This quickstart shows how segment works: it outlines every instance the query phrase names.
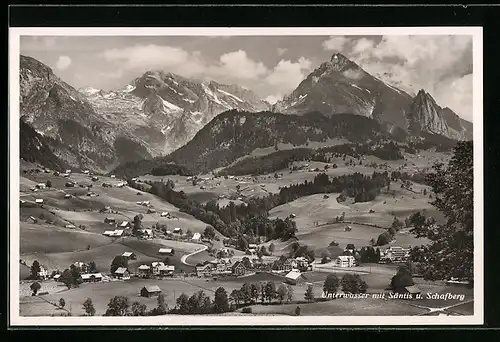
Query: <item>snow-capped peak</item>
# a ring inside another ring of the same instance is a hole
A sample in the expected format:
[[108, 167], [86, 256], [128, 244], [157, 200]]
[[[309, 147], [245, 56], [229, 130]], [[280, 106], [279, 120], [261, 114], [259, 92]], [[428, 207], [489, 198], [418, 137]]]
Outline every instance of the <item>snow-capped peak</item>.
[[91, 96], [96, 94], [100, 92], [101, 90], [102, 89], [97, 89], [90, 86], [86, 86], [79, 89], [77, 90], [87, 96]]

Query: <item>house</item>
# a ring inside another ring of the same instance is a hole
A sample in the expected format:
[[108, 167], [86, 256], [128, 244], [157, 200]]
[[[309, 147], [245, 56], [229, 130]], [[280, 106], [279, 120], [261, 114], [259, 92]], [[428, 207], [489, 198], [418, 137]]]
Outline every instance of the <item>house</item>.
[[125, 252], [121, 255], [124, 257], [125, 257], [130, 260], [136, 260], [137, 258], [136, 254], [132, 252]]
[[175, 253], [173, 248], [160, 248], [159, 250], [159, 254], [168, 255], [172, 256], [172, 255], [176, 254]]
[[147, 214], [151, 214], [156, 213], [156, 210], [152, 208], [148, 208], [147, 213]]
[[246, 269], [242, 262], [240, 261], [238, 261], [234, 263], [231, 268], [232, 272], [233, 275], [240, 276], [244, 275], [246, 273]]
[[148, 285], [150, 286], [145, 286], [141, 289], [140, 293], [142, 297], [148, 297], [157, 296], [162, 292], [160, 288], [156, 285]]
[[162, 265], [157, 268], [160, 276], [172, 276], [175, 270], [175, 266], [173, 265]]
[[38, 273], [37, 274], [40, 279], [44, 279], [44, 280], [48, 278], [49, 275], [48, 272], [47, 268], [43, 266], [40, 266], [40, 269]]
[[142, 236], [148, 239], [152, 239], [154, 236], [153, 230], [151, 229], [142, 229], [141, 232], [144, 235]]
[[347, 231], [351, 231], [352, 229], [352, 227], [351, 226], [347, 226], [343, 229], [347, 232]]
[[131, 228], [131, 223], [128, 221], [124, 221], [120, 223], [119, 227], [123, 229], [127, 229]]
[[406, 249], [402, 247], [396, 246], [391, 246], [383, 251], [382, 257], [385, 259], [388, 259], [392, 261], [403, 260], [407, 259], [409, 257], [409, 253], [410, 249]]
[[159, 215], [162, 217], [168, 217], [169, 215], [169, 213], [167, 212], [163, 212]]
[[114, 230], [110, 236], [115, 237], [121, 237], [123, 235], [124, 231], [125, 230]]
[[191, 239], [192, 241], [196, 241], [197, 242], [201, 240], [201, 234], [199, 233], [194, 233]]
[[153, 262], [151, 265], [151, 269], [153, 274], [158, 275], [160, 274], [160, 270], [158, 269], [162, 266], [164, 266], [166, 265], [162, 262]]
[[65, 194], [64, 197], [66, 199], [68, 199], [72, 197], [70, 194]]
[[73, 229], [76, 229], [76, 226], [72, 224], [67, 224], [66, 223], [65, 228]]
[[46, 189], [46, 184], [42, 183], [40, 183], [36, 185], [36, 188], [41, 189]]
[[44, 201], [43, 199], [35, 199], [35, 203], [38, 204], [43, 205]]
[[418, 297], [416, 296], [421, 294], [421, 291], [417, 286], [413, 285], [412, 286], [408, 286], [398, 292], [406, 293], [410, 295], [413, 300], [415, 298]]
[[91, 172], [88, 170], [84, 170], [83, 172], [84, 174], [88, 174]]
[[217, 261], [216, 266], [216, 273], [219, 274], [231, 274], [232, 272], [232, 264], [231, 260], [226, 258], [227, 259], [221, 259]]
[[54, 275], [53, 279], [56, 281], [60, 281], [59, 280], [61, 276], [61, 274], [58, 274]]
[[355, 260], [354, 256], [350, 255], [339, 255], [335, 261], [336, 266], [341, 267], [351, 267], [355, 266]]
[[104, 223], [110, 224], [114, 224], [116, 223], [116, 219], [115, 218], [107, 217], [104, 219]]
[[103, 235], [108, 236], [113, 236], [114, 232], [115, 231], [105, 231], [103, 234]]
[[71, 175], [68, 173], [64, 173], [60, 176], [64, 177], [68, 177]]
[[94, 273], [92, 274], [83, 274], [81, 275], [83, 283], [84, 282], [91, 283], [95, 282], [99, 282], [103, 280], [103, 277], [101, 273]]
[[212, 276], [212, 272], [214, 268], [213, 264], [209, 263], [206, 264], [202, 266], [197, 266], [196, 268], [196, 272], [198, 277], [210, 277]]
[[111, 175], [110, 178], [116, 178], [116, 176], [115, 175]]
[[67, 172], [65, 173], [69, 174], [73, 171], [69, 169], [65, 171]]
[[151, 271], [151, 267], [147, 265], [140, 265], [137, 270], [137, 273], [141, 275], [145, 275], [149, 273]]
[[302, 283], [307, 279], [305, 277], [301, 272], [293, 270], [295, 271], [291, 271], [285, 275], [285, 282], [292, 285], [298, 285]]
[[248, 247], [250, 249], [257, 249], [258, 245], [257, 247], [257, 244], [249, 244]]
[[182, 234], [182, 229], [180, 228], [174, 228], [173, 233], [176, 234]]
[[117, 268], [113, 274], [116, 278], [124, 280], [126, 280], [130, 279], [130, 272], [126, 269], [128, 268], [120, 267], [118, 269]]
[[75, 183], [73, 182], [66, 182], [65, 185], [65, 187], [74, 187], [75, 185]]

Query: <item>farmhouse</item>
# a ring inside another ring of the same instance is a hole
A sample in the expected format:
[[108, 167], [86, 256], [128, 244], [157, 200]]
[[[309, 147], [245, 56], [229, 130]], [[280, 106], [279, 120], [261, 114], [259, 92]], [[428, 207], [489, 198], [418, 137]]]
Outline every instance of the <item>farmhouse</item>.
[[355, 258], [351, 255], [339, 255], [335, 261], [336, 266], [341, 267], [351, 267], [355, 266]]
[[234, 263], [231, 268], [232, 272], [233, 275], [240, 276], [244, 275], [246, 273], [246, 269], [242, 262], [240, 261], [238, 261]]
[[392, 261], [404, 260], [408, 258], [409, 256], [409, 249], [406, 249], [402, 247], [396, 246], [391, 246], [383, 251], [383, 255], [381, 256], [385, 259], [388, 259]]
[[148, 286], [144, 286], [141, 290], [140, 293], [142, 297], [148, 297], [157, 296], [162, 292], [160, 288], [156, 285], [152, 285]]
[[130, 260], [136, 260], [137, 258], [136, 254], [132, 252], [125, 252], [121, 255], [124, 257], [125, 257]]
[[128, 221], [122, 221], [124, 222], [120, 223], [119, 227], [123, 229], [127, 229], [131, 228], [131, 223]]
[[93, 282], [99, 282], [103, 280], [103, 277], [101, 273], [95, 273], [93, 274], [83, 274], [81, 275], [83, 283], [84, 282], [90, 283]]
[[292, 285], [297, 285], [302, 283], [306, 280], [305, 276], [301, 273], [297, 271], [293, 270], [295, 271], [290, 271], [285, 277], [285, 282]]
[[164, 265], [158, 267], [158, 272], [160, 276], [172, 276], [174, 271], [175, 271], [175, 266], [173, 265]]
[[104, 223], [110, 224], [114, 224], [116, 223], [116, 219], [115, 218], [107, 217], [104, 219]]
[[40, 183], [35, 186], [39, 189], [46, 189], [46, 184], [42, 183]]
[[169, 215], [169, 213], [167, 212], [163, 212], [159, 215], [162, 217], [168, 217]]
[[173, 233], [176, 234], [182, 234], [182, 229], [180, 228], [174, 228]]
[[42, 199], [35, 199], [35, 203], [37, 204], [41, 204], [41, 206], [44, 202], [44, 200]]
[[152, 273], [156, 275], [160, 274], [160, 267], [164, 266], [166, 265], [162, 262], [153, 262], [151, 265]]
[[55, 281], [58, 281], [61, 276], [61, 274], [55, 274], [53, 278]]
[[83, 173], [85, 174], [89, 174], [90, 173], [89, 170], [84, 170]]
[[115, 231], [105, 231], [103, 234], [103, 235], [108, 236], [113, 236], [114, 232]]
[[43, 266], [40, 266], [40, 269], [37, 275], [38, 275], [39, 278], [43, 279], [47, 279], [49, 275], [48, 272], [47, 268]]
[[116, 278], [124, 280], [126, 280], [130, 279], [130, 273], [127, 269], [123, 267], [119, 267], [118, 270], [117, 268], [113, 274]]
[[110, 178], [115, 178], [116, 176], [115, 175], [111, 175]]
[[146, 265], [140, 265], [137, 270], [140, 275], [145, 275], [149, 273], [151, 269], [150, 266]]
[[172, 255], [176, 254], [175, 253], [173, 248], [160, 248], [159, 250], [159, 254], [168, 255], [172, 256]]
[[66, 223], [65, 228], [73, 229], [76, 229], [76, 226], [72, 224], [67, 224]]
[[115, 237], [120, 237], [122, 236], [124, 232], [123, 230], [117, 230], [119, 229], [115, 230], [114, 229], [112, 236]]
[[191, 239], [192, 241], [196, 241], [197, 242], [201, 240], [201, 234], [199, 233], [194, 233], [192, 238]]
[[207, 264], [201, 266], [197, 266], [196, 268], [197, 276], [200, 277], [204, 276], [205, 277], [210, 277], [212, 276], [212, 272], [214, 267], [211, 263], [207, 263]]
[[143, 229], [139, 231], [142, 233], [143, 237], [145, 237], [147, 239], [152, 239], [154, 236], [153, 230], [151, 229]]
[[65, 187], [74, 187], [75, 185], [75, 183], [73, 182], [66, 182], [65, 185]]
[[152, 208], [148, 208], [147, 213], [147, 214], [151, 214], [156, 213], [156, 210]]
[[70, 174], [72, 171], [73, 170], [67, 169], [66, 172], [68, 174]]

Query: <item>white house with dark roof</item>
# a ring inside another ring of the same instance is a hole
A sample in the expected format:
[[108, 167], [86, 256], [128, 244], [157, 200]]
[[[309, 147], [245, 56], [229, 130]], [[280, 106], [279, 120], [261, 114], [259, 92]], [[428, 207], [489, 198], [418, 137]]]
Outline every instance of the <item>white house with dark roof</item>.
[[194, 233], [191, 239], [193, 241], [200, 241], [201, 239], [201, 234], [199, 233]]
[[356, 261], [353, 255], [341, 255], [336, 258], [335, 263], [337, 267], [352, 267], [356, 265]]
[[137, 259], [137, 257], [135, 253], [131, 252], [124, 252], [122, 255], [122, 256], [127, 258], [131, 260], [133, 260]]

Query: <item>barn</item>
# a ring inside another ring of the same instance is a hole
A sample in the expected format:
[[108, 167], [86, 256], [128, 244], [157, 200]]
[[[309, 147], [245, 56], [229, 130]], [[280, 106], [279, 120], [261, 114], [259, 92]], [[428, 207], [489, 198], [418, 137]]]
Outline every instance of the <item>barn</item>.
[[148, 285], [150, 286], [145, 286], [141, 289], [140, 293], [142, 297], [148, 297], [157, 296], [162, 292], [160, 288], [156, 285]]
[[292, 285], [298, 285], [304, 282], [305, 282], [306, 279], [304, 275], [299, 272], [294, 270], [295, 271], [290, 271], [285, 277], [285, 282]]

